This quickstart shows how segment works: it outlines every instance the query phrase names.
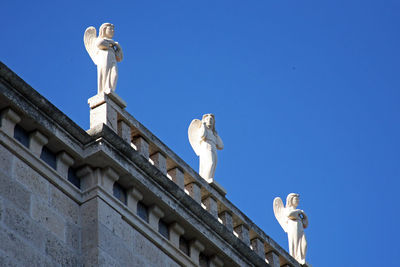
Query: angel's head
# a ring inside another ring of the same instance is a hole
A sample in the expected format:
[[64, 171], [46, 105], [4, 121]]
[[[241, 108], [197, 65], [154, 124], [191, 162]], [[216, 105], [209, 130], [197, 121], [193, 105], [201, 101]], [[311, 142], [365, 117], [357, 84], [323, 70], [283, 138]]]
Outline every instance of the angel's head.
[[215, 131], [215, 118], [214, 114], [204, 114], [202, 118], [202, 122], [205, 123], [205, 126], [210, 129], [214, 131]]
[[99, 33], [99, 37], [105, 38], [103, 37], [109, 38], [111, 39], [114, 35], [114, 25], [110, 23], [104, 23], [100, 26]]
[[286, 207], [291, 207], [296, 208], [298, 206], [299, 202], [299, 197], [300, 195], [295, 193], [291, 193], [287, 196], [286, 203]]

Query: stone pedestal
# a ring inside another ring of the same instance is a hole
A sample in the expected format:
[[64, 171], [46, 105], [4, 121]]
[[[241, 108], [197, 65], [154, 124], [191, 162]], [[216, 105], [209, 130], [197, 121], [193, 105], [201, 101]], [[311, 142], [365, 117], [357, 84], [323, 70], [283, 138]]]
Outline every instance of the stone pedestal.
[[264, 245], [263, 241], [259, 238], [255, 238], [251, 240], [251, 244], [253, 251], [257, 253], [260, 257], [265, 258], [265, 254]]
[[232, 213], [228, 211], [224, 211], [219, 214], [219, 218], [223, 221], [222, 222], [228, 230], [232, 232], [233, 230], [233, 222]]
[[207, 211], [213, 216], [216, 218], [218, 218], [218, 208], [216, 199], [210, 195], [210, 196], [207, 197], [202, 200], [204, 201], [202, 201], [205, 206]]
[[246, 245], [250, 246], [249, 228], [245, 224], [241, 224], [241, 225], [235, 227], [234, 230], [238, 235], [238, 236]]
[[197, 182], [193, 182], [191, 183], [190, 183], [185, 186], [185, 190], [196, 202], [201, 203], [201, 189], [198, 183]]
[[88, 99], [88, 103], [90, 107], [90, 128], [93, 128], [100, 124], [105, 124], [111, 128], [118, 134], [118, 116], [126, 106], [126, 102], [119, 97], [115, 92], [112, 92], [107, 94], [98, 94]]
[[184, 187], [184, 174], [179, 168], [175, 167], [167, 172], [167, 177], [169, 178], [176, 183], [179, 187], [183, 189]]
[[[266, 253], [266, 259], [268, 263], [271, 267], [278, 267], [280, 266], [280, 262], [279, 257], [274, 251], [269, 251], [271, 252]], [[286, 266], [290, 266], [288, 265], [283, 265]]]

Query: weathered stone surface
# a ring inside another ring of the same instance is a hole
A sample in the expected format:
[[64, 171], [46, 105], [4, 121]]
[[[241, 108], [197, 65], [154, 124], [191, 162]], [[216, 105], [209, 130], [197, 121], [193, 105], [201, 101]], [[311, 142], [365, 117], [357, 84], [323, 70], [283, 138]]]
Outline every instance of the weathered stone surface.
[[218, 211], [217, 202], [215, 198], [211, 196], [207, 196], [203, 201], [204, 206], [205, 205], [207, 211], [211, 213], [210, 214], [216, 218], [218, 218]]
[[67, 221], [65, 230], [66, 244], [68, 245], [73, 249], [79, 251], [80, 251], [81, 246], [81, 228], [76, 225], [72, 223], [68, 223]]
[[132, 226], [128, 225], [125, 221], [123, 221], [120, 214], [113, 209], [106, 203], [100, 200], [98, 205], [99, 209], [98, 213], [99, 215], [99, 223], [107, 228], [116, 235], [123, 241], [129, 244], [133, 241], [133, 231]]
[[157, 230], [158, 230], [158, 226], [160, 218], [161, 218], [164, 216], [164, 212], [161, 209], [161, 208], [156, 205], [151, 205], [153, 206], [149, 207], [149, 222], [150, 226]]
[[33, 247], [29, 245], [17, 234], [1, 226], [0, 227], [0, 251], [3, 251], [2, 255], [7, 255], [1, 258], [8, 264], [4, 265], [0, 264], [0, 266], [23, 266], [46, 267], [51, 267], [55, 265], [51, 260], [45, 257], [42, 253], [37, 247]]
[[30, 134], [29, 148], [32, 152], [34, 154], [38, 157], [40, 157], [42, 150], [43, 146], [47, 144], [48, 142], [48, 138], [40, 132], [39, 131], [35, 131]]
[[56, 161], [57, 171], [60, 175], [66, 179], [68, 178], [68, 170], [70, 166], [74, 163], [74, 159], [67, 153], [64, 151], [57, 154]]
[[231, 232], [233, 231], [233, 224], [232, 213], [228, 211], [224, 211], [219, 214], [219, 217], [222, 221], [223, 225]]
[[139, 137], [135, 137], [132, 141], [132, 145], [145, 159], [149, 159], [149, 145], [147, 141], [142, 137], [138, 136]]
[[76, 224], [78, 224], [79, 220], [79, 205], [74, 201], [58, 189], [54, 187], [51, 187], [50, 192], [50, 205], [59, 213], [63, 215], [65, 219]]
[[255, 251], [260, 257], [264, 259], [265, 257], [265, 255], [264, 244], [262, 240], [258, 238], [255, 238], [251, 240], [251, 244], [253, 251]]
[[163, 174], [167, 174], [166, 161], [166, 160], [165, 156], [161, 153], [159, 152], [157, 152], [150, 156], [150, 162], [160, 170]]
[[193, 182], [191, 183], [186, 185], [185, 188], [188, 193], [196, 202], [201, 203], [201, 192], [199, 184], [195, 182]]
[[[273, 267], [278, 267], [280, 266], [280, 262], [279, 257], [274, 251], [271, 251], [266, 254], [266, 259], [270, 266]], [[287, 266], [289, 266], [288, 264]]]
[[1, 172], [0, 173], [0, 195], [4, 198], [10, 201], [20, 208], [21, 209], [26, 212], [29, 212], [30, 208], [31, 197], [31, 193], [27, 190], [21, 185], [13, 180], [12, 180]]
[[134, 242], [132, 247], [133, 251], [132, 255], [135, 259], [139, 259], [143, 262], [139, 262], [132, 266], [165, 266], [176, 267], [181, 265], [178, 264], [151, 242], [145, 237], [141, 234], [135, 230]]
[[184, 173], [178, 168], [174, 168], [170, 170], [169, 170], [167, 174], [168, 177], [177, 184], [180, 188], [184, 189]]
[[10, 108], [8, 108], [0, 112], [1, 126], [1, 130], [10, 136], [13, 136], [14, 134], [14, 130], [15, 126], [21, 119], [21, 117]]
[[118, 122], [118, 135], [125, 141], [130, 144], [131, 142], [131, 131], [130, 127], [125, 121], [121, 120], [119, 121]]
[[181, 235], [184, 234], [184, 230], [176, 221], [169, 226], [169, 235], [171, 243], [175, 245], [178, 249], [179, 247], [179, 240]]
[[241, 240], [248, 246], [250, 245], [249, 230], [248, 226], [243, 224], [240, 225], [235, 227], [235, 231], [238, 235]]
[[2, 172], [7, 176], [11, 177], [13, 162], [15, 157], [14, 157], [12, 153], [7, 150], [1, 143], [0, 146], [0, 172]]
[[42, 226], [29, 217], [23, 212], [19, 209], [14, 206], [9, 202], [5, 208], [4, 213], [4, 223], [7, 227], [15, 232], [29, 242], [34, 246], [39, 249], [44, 247], [45, 240], [46, 236], [46, 232]]
[[143, 199], [143, 197], [142, 193], [138, 190], [135, 188], [133, 187], [129, 189], [127, 193], [127, 205], [130, 210], [135, 214], [137, 213], [137, 205], [139, 201]]
[[99, 247], [108, 254], [115, 259], [117, 259], [121, 264], [124, 263], [130, 262], [131, 256], [130, 249], [126, 244], [126, 243], [121, 241], [123, 240], [114, 234], [114, 233], [104, 226], [100, 224], [99, 229]]
[[190, 256], [195, 263], [198, 264], [199, 262], [199, 255], [205, 248], [203, 244], [200, 241], [196, 240], [192, 240], [190, 243]]
[[45, 179], [29, 166], [24, 162], [19, 159], [15, 159], [14, 164], [14, 171], [13, 169], [14, 178], [26, 187], [30, 191], [34, 194], [40, 196], [44, 201], [48, 201], [49, 195], [49, 182]]
[[32, 200], [31, 215], [34, 220], [45, 227], [51, 232], [55, 235], [61, 240], [65, 241], [65, 223], [62, 217], [57, 214], [53, 212], [46, 202], [41, 201], [37, 197], [33, 197]]
[[45, 253], [52, 259], [57, 263], [63, 266], [69, 266], [73, 267], [81, 265], [80, 264], [80, 258], [78, 254], [69, 249], [67, 245], [56, 238], [52, 236], [48, 236], [45, 243]]

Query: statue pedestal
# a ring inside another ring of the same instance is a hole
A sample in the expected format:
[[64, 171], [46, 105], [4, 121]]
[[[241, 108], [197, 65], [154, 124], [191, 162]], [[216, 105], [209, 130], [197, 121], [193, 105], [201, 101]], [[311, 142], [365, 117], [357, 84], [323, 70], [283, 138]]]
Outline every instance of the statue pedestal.
[[90, 107], [90, 128], [94, 128], [96, 126], [100, 124], [105, 124], [111, 128], [118, 134], [118, 123], [119, 117], [122, 112], [127, 105], [125, 101], [114, 92], [112, 92], [107, 94], [103, 93], [102, 94], [98, 94], [88, 99], [88, 103]]

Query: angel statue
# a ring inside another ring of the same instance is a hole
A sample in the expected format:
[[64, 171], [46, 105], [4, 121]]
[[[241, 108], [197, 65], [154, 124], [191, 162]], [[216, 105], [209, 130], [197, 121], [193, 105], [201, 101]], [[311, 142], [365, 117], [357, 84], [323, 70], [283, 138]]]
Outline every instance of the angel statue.
[[104, 23], [100, 26], [98, 38], [96, 35], [96, 29], [92, 26], [87, 28], [84, 34], [84, 41], [85, 47], [91, 58], [97, 66], [98, 78], [98, 94], [115, 92], [118, 76], [117, 62], [123, 61], [123, 53], [120, 45], [111, 38], [114, 36], [114, 25], [110, 23]]
[[300, 264], [305, 264], [305, 259], [307, 247], [307, 243], [305, 235], [304, 230], [308, 225], [308, 218], [304, 211], [297, 208], [299, 201], [299, 194], [291, 193], [287, 196], [286, 203], [286, 207], [283, 206], [282, 198], [276, 197], [273, 202], [273, 208], [275, 216], [279, 223], [283, 229], [288, 235], [289, 251], [290, 255], [296, 259]]
[[201, 121], [195, 118], [191, 123], [189, 127], [188, 132], [189, 141], [196, 155], [200, 157], [200, 163], [199, 172], [200, 176], [206, 180], [210, 183], [213, 182], [217, 161], [217, 149], [222, 150], [224, 146], [222, 141], [215, 129], [215, 118], [213, 114], [204, 114]]

